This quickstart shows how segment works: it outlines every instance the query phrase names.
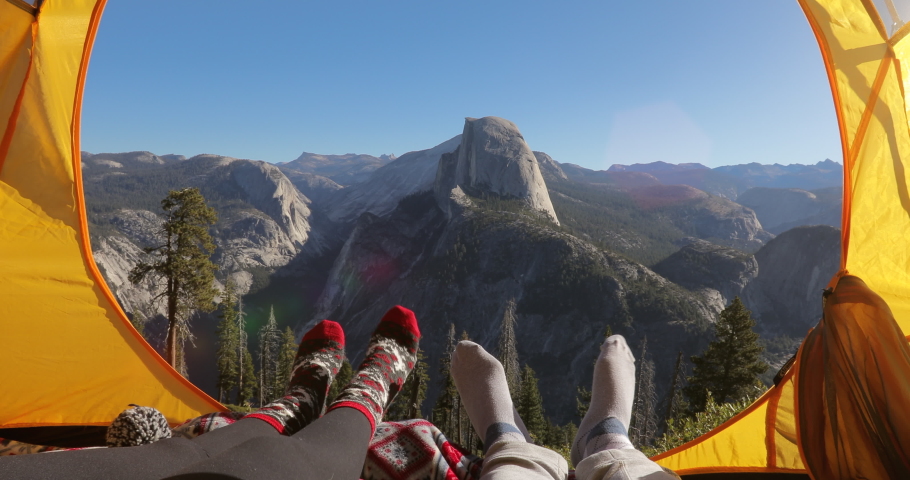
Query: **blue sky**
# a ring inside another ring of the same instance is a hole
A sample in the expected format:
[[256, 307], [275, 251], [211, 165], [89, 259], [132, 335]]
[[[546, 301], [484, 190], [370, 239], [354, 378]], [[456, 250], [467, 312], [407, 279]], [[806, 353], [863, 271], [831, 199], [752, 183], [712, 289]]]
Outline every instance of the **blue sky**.
[[209, 153], [274, 162], [291, 161], [302, 152], [398, 154], [431, 147], [461, 132], [464, 117], [499, 116], [516, 122], [532, 149], [550, 153], [556, 160], [604, 170], [612, 164], [656, 161], [697, 162], [712, 166], [746, 163], [814, 163], [828, 158], [841, 162], [836, 121], [824, 69], [813, 34], [795, 0], [731, 1], [427, 1], [170, 1], [144, 2], [109, 0], [98, 34], [88, 75], [83, 109], [82, 147], [93, 153], [141, 150], [188, 155]]

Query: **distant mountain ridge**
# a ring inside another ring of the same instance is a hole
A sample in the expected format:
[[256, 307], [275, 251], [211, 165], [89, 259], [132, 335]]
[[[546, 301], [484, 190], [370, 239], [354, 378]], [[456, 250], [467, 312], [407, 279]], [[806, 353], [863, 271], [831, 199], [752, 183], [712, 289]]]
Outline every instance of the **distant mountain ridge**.
[[326, 155], [304, 152], [296, 159], [289, 162], [278, 163], [279, 168], [293, 170], [303, 173], [309, 173], [329, 178], [340, 185], [349, 185], [366, 181], [375, 170], [393, 161], [396, 157], [392, 155], [383, 155], [379, 157], [363, 154]]
[[736, 200], [740, 194], [753, 187], [784, 188], [795, 188], [807, 190], [841, 186], [843, 181], [843, 167], [838, 163], [827, 159], [812, 165], [795, 164], [785, 165], [776, 164], [768, 165], [753, 163], [717, 167], [712, 169], [697, 163], [674, 164], [663, 162], [627, 165], [615, 164], [605, 171], [596, 171], [574, 165], [564, 169], [568, 175], [580, 181], [595, 182], [622, 183], [620, 175], [634, 172], [649, 175], [661, 183], [668, 185], [685, 184], [713, 194]]

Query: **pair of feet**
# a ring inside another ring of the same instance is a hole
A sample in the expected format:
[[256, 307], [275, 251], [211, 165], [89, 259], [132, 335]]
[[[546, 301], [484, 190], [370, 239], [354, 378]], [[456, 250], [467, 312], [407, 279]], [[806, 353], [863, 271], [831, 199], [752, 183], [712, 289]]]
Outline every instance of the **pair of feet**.
[[[635, 371], [634, 357], [622, 336], [615, 335], [606, 339], [601, 347], [601, 352], [595, 364], [591, 404], [580, 426], [571, 450], [572, 461], [576, 466], [585, 458], [603, 450], [633, 447], [627, 435], [634, 399]], [[452, 376], [475, 430], [484, 440], [484, 445], [487, 450], [496, 442], [531, 442], [530, 436], [513, 407], [503, 367], [498, 360], [477, 344], [469, 341], [462, 341], [457, 345], [452, 357]]]
[[[385, 410], [401, 389], [415, 363], [420, 334], [414, 312], [397, 305], [384, 315], [372, 336], [364, 360], [350, 382], [329, 407], [329, 411], [339, 408], [353, 408], [366, 415], [374, 432]], [[328, 391], [344, 359], [345, 335], [340, 325], [330, 320], [323, 320], [304, 335], [295, 359], [293, 372], [285, 396], [246, 416], [267, 422], [283, 434], [292, 435], [321, 416], [326, 409]]]

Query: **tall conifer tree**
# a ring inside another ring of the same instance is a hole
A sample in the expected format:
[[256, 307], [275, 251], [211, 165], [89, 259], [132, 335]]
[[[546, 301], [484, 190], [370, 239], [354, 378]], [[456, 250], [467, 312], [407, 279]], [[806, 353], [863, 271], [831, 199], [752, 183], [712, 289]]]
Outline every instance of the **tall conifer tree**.
[[255, 371], [253, 358], [248, 348], [244, 345], [242, 351], [242, 369], [244, 373], [238, 388], [238, 394], [237, 405], [252, 405], [258, 395], [258, 379]]
[[655, 386], [655, 372], [654, 363], [647, 348], [647, 337], [643, 337], [640, 350], [636, 383], [636, 389], [629, 434], [630, 439], [634, 445], [641, 447], [649, 444], [657, 437], [657, 416], [656, 411], [657, 396]]
[[679, 350], [675, 365], [674, 372], [669, 391], [666, 398], [666, 409], [664, 415], [664, 424], [666, 425], [669, 420], [681, 418], [685, 411], [686, 407], [683, 390], [686, 380], [683, 352]]
[[755, 322], [739, 298], [735, 297], [731, 304], [721, 312], [719, 320], [715, 324], [715, 340], [711, 342], [702, 356], [694, 356], [690, 359], [694, 365], [693, 376], [688, 379], [689, 384], [684, 390], [690, 402], [690, 413], [704, 411], [709, 390], [715, 400], [720, 403], [737, 401], [747, 396], [754, 387], [760, 383], [759, 376], [767, 370], [768, 365], [759, 359], [763, 348], [758, 344], [759, 335], [751, 330]]
[[189, 319], [195, 311], [211, 312], [214, 308], [214, 298], [217, 292], [214, 287], [214, 272], [217, 268], [209, 258], [216, 248], [207, 229], [218, 220], [215, 211], [205, 203], [205, 199], [196, 187], [173, 191], [160, 203], [166, 217], [159, 232], [163, 240], [163, 244], [143, 249], [148, 254], [153, 255], [153, 261], [142, 261], [130, 271], [129, 280], [135, 284], [152, 275], [163, 284], [164, 290], [158, 297], [166, 299], [168, 324], [168, 330], [164, 357], [170, 365], [177, 367], [178, 351], [189, 338]]
[[505, 308], [501, 326], [498, 347], [498, 358], [504, 369], [506, 379], [513, 402], [515, 402], [519, 397], [521, 389], [520, 367], [518, 359], [517, 344], [515, 333], [515, 313], [516, 303], [514, 299], [510, 299]]
[[219, 392], [219, 402], [225, 402], [231, 391], [236, 387], [239, 373], [240, 355], [239, 343], [240, 337], [237, 321], [236, 297], [235, 286], [232, 280], [228, 277], [220, 306], [220, 315], [221, 321], [218, 326], [218, 349], [216, 355], [216, 363], [218, 371], [218, 378], [217, 385]]
[[248, 348], [248, 335], [246, 331], [245, 313], [243, 307], [242, 297], [238, 297], [237, 306], [237, 321], [239, 336], [239, 340], [237, 343], [239, 364], [237, 382], [238, 389], [236, 405], [242, 405], [251, 400], [253, 394], [256, 390], [257, 384], [252, 357]]
[[541, 397], [539, 390], [538, 381], [535, 373], [529, 365], [525, 365], [521, 374], [521, 391], [516, 408], [520, 417], [524, 422], [528, 430], [534, 437], [537, 441], [544, 441], [547, 435], [548, 429]]
[[422, 350], [418, 349], [415, 366], [407, 378], [399, 394], [385, 413], [384, 419], [390, 421], [398, 421], [417, 418], [422, 418], [421, 410], [425, 399], [429, 381], [428, 366], [426, 362], [426, 357]]
[[293, 332], [290, 327], [286, 327], [285, 331], [281, 336], [280, 342], [281, 346], [279, 350], [278, 359], [277, 380], [276, 378], [275, 390], [279, 396], [283, 395], [288, 386], [289, 381], [293, 370], [294, 362], [298, 346]]
[[347, 358], [344, 358], [337, 374], [330, 388], [327, 399], [327, 403], [334, 401], [334, 400], [349, 383], [353, 375], [353, 371], [352, 366]]
[[263, 325], [259, 332], [259, 404], [263, 405], [280, 396], [284, 392], [276, 393], [277, 385], [281, 383], [278, 379], [278, 357], [280, 346], [280, 332], [278, 328], [274, 312], [274, 308], [272, 305], [267, 323]]
[[457, 391], [451, 373], [451, 357], [456, 344], [456, 336], [454, 323], [450, 323], [445, 346], [440, 361], [439, 372], [440, 376], [441, 390], [433, 409], [432, 414], [433, 423], [440, 429], [446, 437], [454, 441], [456, 432], [455, 425], [455, 414], [459, 400]]

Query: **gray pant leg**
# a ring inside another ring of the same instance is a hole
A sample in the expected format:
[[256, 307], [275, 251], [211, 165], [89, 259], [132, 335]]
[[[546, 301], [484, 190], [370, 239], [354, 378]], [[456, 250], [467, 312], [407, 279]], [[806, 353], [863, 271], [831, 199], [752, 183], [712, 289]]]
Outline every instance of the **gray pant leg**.
[[493, 444], [488, 450], [484, 460], [484, 465], [480, 480], [566, 480], [568, 473], [568, 466], [566, 460], [556, 452], [530, 443], [511, 441], [502, 441]]
[[641, 452], [633, 449], [613, 449], [599, 452], [587, 457], [576, 466], [576, 480], [583, 480], [678, 480], [680, 477], [652, 461]]

